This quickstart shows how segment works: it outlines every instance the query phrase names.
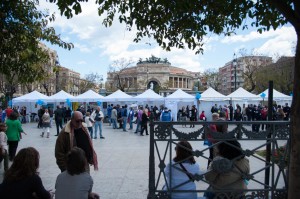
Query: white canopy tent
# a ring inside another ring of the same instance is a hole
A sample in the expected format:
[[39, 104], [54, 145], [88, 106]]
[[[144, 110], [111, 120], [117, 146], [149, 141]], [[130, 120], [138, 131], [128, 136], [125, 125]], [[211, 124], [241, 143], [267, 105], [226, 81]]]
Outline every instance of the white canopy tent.
[[209, 122], [211, 119], [211, 115], [212, 115], [211, 111], [211, 107], [215, 105], [216, 103], [219, 107], [221, 104], [222, 108], [223, 106], [228, 104], [230, 98], [218, 92], [214, 89], [210, 87], [202, 93], [201, 92], [200, 104], [198, 108], [199, 115], [202, 111], [204, 111], [207, 119]]
[[138, 102], [141, 101], [145, 102], [146, 101], [164, 101], [164, 97], [159, 95], [160, 94], [155, 93], [152, 89], [149, 89], [144, 92], [132, 98], [132, 100], [134, 100]]
[[214, 89], [211, 87], [210, 87], [202, 93], [201, 92], [201, 96], [200, 101], [214, 101], [212, 102], [221, 101], [228, 100], [230, 99], [226, 96], [218, 92]]
[[29, 93], [19, 97], [12, 99], [12, 103], [15, 104], [15, 103], [28, 102], [36, 102], [38, 100], [47, 100], [49, 97], [37, 91], [33, 91]]
[[120, 90], [118, 90], [113, 93], [105, 97], [104, 97], [102, 101], [107, 102], [117, 102], [124, 103], [129, 101], [133, 101], [132, 100], [133, 97], [125, 93]]
[[144, 92], [132, 98], [131, 100], [135, 102], [133, 103], [137, 103], [136, 104], [145, 106], [146, 103], [149, 107], [153, 106], [157, 106], [159, 109], [159, 106], [164, 104], [164, 100], [165, 98], [156, 93], [151, 89], [149, 89]]
[[60, 91], [57, 93], [49, 97], [46, 101], [47, 102], [66, 102], [67, 99], [71, 100], [70, 101], [75, 97], [66, 92], [62, 90]]
[[34, 106], [37, 102], [39, 100], [46, 102], [46, 101], [49, 97], [37, 91], [33, 91], [29, 93], [19, 97], [12, 99], [12, 103], [13, 105], [17, 105], [21, 107], [21, 106], [25, 106], [27, 111], [27, 114], [32, 113], [37, 113], [38, 107], [36, 106]]
[[254, 94], [249, 92], [241, 87], [239, 88], [235, 91], [232, 93], [226, 96], [229, 98], [233, 101], [240, 101], [244, 102], [255, 101], [255, 102], [263, 100], [258, 96]]
[[169, 109], [171, 110], [173, 120], [176, 121], [177, 121], [177, 116], [178, 110], [182, 108], [182, 106], [184, 106], [189, 105], [191, 109], [191, 105], [192, 105], [196, 104], [196, 100], [195, 96], [189, 94], [185, 92], [180, 89], [179, 89], [173, 93], [165, 98], [165, 106]]
[[97, 93], [92, 90], [89, 90], [79, 95], [74, 97], [75, 98], [70, 99], [71, 102], [94, 102], [101, 101], [105, 98], [103, 96]]
[[[286, 103], [288, 103], [290, 106], [292, 101], [292, 96], [284, 95], [286, 94], [281, 93], [278, 91], [274, 89], [273, 90], [273, 100], [279, 105], [284, 105]], [[266, 89], [265, 91], [257, 95], [259, 97], [262, 99], [263, 99], [263, 94], [264, 96], [264, 100], [267, 101], [268, 99], [269, 89]]]

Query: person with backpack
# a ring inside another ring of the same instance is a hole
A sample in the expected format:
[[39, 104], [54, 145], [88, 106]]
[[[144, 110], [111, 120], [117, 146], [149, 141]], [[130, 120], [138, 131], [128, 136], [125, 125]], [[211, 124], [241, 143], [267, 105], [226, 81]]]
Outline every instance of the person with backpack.
[[172, 118], [171, 116], [171, 112], [169, 112], [167, 107], [164, 107], [164, 110], [161, 114], [161, 115], [160, 121], [170, 122]]

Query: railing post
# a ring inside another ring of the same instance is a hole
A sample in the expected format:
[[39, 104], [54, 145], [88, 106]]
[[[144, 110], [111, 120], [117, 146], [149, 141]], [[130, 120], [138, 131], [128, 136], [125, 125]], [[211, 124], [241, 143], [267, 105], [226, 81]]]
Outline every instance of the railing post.
[[[271, 145], [270, 143], [266, 145], [266, 167], [267, 167], [265, 171], [265, 189], [267, 189], [269, 185], [270, 177], [270, 168], [269, 168], [271, 157]], [[273, 108], [273, 81], [269, 81], [268, 99], [268, 121], [272, 121], [273, 117], [273, 112], [272, 114]], [[267, 136], [267, 143], [270, 141], [274, 127], [274, 123], [273, 125], [269, 127], [269, 132]], [[267, 191], [267, 196], [269, 195]]]
[[154, 148], [154, 127], [153, 120], [154, 122], [154, 117], [153, 113], [151, 113], [150, 118], [150, 140], [149, 163], [149, 182], [148, 186], [149, 190], [148, 194], [147, 199], [155, 199], [155, 165]]

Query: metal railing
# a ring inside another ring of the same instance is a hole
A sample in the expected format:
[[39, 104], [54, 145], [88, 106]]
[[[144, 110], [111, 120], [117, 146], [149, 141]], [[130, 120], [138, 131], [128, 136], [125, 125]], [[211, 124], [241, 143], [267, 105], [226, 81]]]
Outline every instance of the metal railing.
[[[209, 182], [205, 179], [206, 169], [206, 165], [209, 158], [208, 152], [211, 147], [215, 147], [219, 144], [234, 139], [238, 140], [242, 146], [242, 153], [250, 160], [250, 173], [241, 176], [248, 184], [247, 189], [240, 190], [220, 189], [214, 192], [216, 198], [237, 198], [229, 194], [235, 191], [239, 191], [243, 193], [240, 198], [287, 198], [288, 176], [288, 157], [290, 149], [290, 123], [287, 121], [269, 121], [213, 122], [160, 122], [150, 121], [150, 143], [149, 166], [149, 188], [148, 199], [159, 199], [172, 198], [172, 193], [191, 192], [197, 192], [199, 198], [203, 195], [209, 186]], [[175, 154], [174, 149], [182, 139], [188, 141], [194, 146], [192, 153], [197, 162], [200, 163], [201, 173], [193, 175], [191, 181], [196, 182], [196, 190], [191, 191], [180, 189], [180, 185], [176, 187], [171, 187], [167, 181], [167, 177], [172, 181], [172, 170], [169, 177], [165, 173], [166, 165], [171, 164]], [[228, 132], [223, 134], [218, 132], [210, 132], [209, 127], [210, 124], [222, 125], [220, 124], [228, 125]], [[216, 142], [211, 146], [203, 146], [205, 136], [208, 132]], [[261, 130], [261, 125], [265, 125], [265, 129]], [[163, 189], [163, 185], [167, 185], [168, 189]], [[196, 126], [190, 129], [191, 124]], [[220, 167], [226, 167], [226, 165], [220, 165]]]

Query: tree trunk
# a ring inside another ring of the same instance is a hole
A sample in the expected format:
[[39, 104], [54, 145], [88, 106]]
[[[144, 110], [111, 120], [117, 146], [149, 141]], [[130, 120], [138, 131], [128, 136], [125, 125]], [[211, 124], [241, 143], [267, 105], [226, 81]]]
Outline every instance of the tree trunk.
[[291, 151], [290, 155], [289, 176], [289, 185], [288, 189], [289, 199], [299, 199], [300, 197], [300, 161], [300, 105], [300, 93], [298, 90], [300, 87], [300, 33], [300, 29], [295, 28], [297, 36], [297, 41], [295, 61], [294, 74], [293, 100], [291, 110]]

